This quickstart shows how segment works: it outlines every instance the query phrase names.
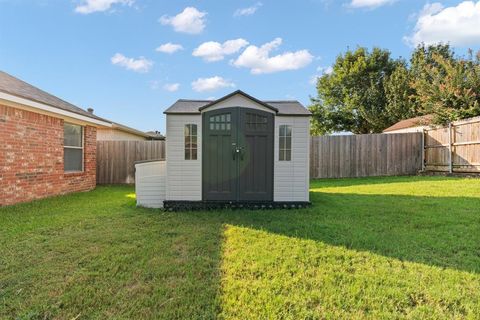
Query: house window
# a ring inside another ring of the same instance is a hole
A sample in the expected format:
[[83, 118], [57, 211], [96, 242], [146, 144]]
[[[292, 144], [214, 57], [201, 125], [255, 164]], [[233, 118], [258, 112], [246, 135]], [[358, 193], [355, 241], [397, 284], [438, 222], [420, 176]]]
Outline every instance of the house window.
[[197, 160], [197, 125], [195, 124], [186, 124], [185, 127], [184, 131], [185, 139], [185, 160]]
[[288, 125], [280, 125], [279, 128], [279, 160], [282, 161], [291, 161], [291, 156], [292, 134], [292, 126]]
[[83, 171], [83, 128], [82, 126], [66, 123], [64, 123], [64, 172], [79, 172]]

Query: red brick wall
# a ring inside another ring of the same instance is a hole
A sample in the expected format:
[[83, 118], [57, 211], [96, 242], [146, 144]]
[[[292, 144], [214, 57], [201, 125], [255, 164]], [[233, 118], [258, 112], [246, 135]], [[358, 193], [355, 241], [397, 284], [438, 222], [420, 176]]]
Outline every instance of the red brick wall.
[[8, 106], [0, 105], [0, 206], [13, 204], [71, 192], [86, 191], [95, 188], [96, 180], [96, 127], [84, 126], [84, 173], [64, 173], [63, 152], [63, 119], [14, 108]]

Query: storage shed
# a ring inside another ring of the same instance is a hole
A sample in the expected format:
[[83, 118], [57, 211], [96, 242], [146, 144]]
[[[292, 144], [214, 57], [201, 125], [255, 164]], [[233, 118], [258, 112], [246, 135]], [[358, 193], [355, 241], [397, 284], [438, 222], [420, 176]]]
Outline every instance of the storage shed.
[[[297, 101], [261, 101], [239, 90], [216, 100], [188, 100], [180, 99], [165, 111], [167, 124], [165, 197], [164, 202], [165, 207], [232, 205], [237, 206], [266, 206], [270, 207], [287, 206], [303, 206], [309, 204], [309, 131], [311, 113]], [[148, 206], [151, 204], [138, 202], [138, 204]], [[142, 188], [138, 185], [137, 192], [142, 192]]]

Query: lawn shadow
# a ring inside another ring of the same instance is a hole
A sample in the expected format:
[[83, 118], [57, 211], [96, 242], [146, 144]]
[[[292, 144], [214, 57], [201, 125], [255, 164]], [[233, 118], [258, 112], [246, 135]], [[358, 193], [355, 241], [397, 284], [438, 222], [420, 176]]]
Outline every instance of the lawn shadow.
[[[166, 300], [169, 307], [179, 311], [174, 316], [209, 315], [212, 319], [223, 313], [225, 281], [230, 281], [234, 291], [244, 292], [242, 276], [235, 272], [255, 265], [260, 262], [253, 259], [251, 265], [236, 260], [225, 267], [234, 268], [233, 277], [239, 279], [226, 279], [222, 267], [226, 253], [224, 245], [229, 242], [230, 248], [248, 256], [255, 238], [247, 229], [246, 238], [230, 238], [224, 233], [226, 226], [241, 227], [289, 237], [289, 243], [299, 240], [312, 240], [333, 247], [343, 247], [349, 250], [364, 252], [397, 260], [476, 274], [480, 273], [480, 199], [471, 195], [463, 197], [384, 194], [359, 194], [352, 190], [341, 190], [348, 193], [335, 193], [335, 189], [322, 192], [322, 187], [330, 183], [323, 181], [317, 185], [313, 181], [310, 196], [312, 203], [311, 208], [294, 210], [229, 210], [185, 212], [161, 212], [157, 220], [162, 222], [162, 229], [169, 231], [158, 239], [171, 237], [173, 246], [168, 248], [169, 255], [178, 256], [168, 268], [172, 274], [171, 281], [183, 283], [181, 289], [175, 286], [167, 290], [167, 296], [181, 295], [182, 300]], [[337, 187], [378, 183], [390, 183], [380, 178], [356, 182], [349, 180], [332, 183], [331, 187]], [[412, 178], [393, 178], [396, 183], [411, 182]], [[144, 213], [149, 216], [159, 213], [145, 209]], [[280, 256], [293, 251], [284, 251], [275, 251]], [[432, 179], [414, 178], [414, 182]], [[348, 284], [343, 290], [350, 290]], [[188, 301], [200, 301], [197, 303], [188, 303]], [[376, 284], [369, 283], [374, 289]], [[413, 273], [423, 271], [410, 270]]]
[[98, 319], [110, 318], [133, 319], [214, 319], [219, 313], [218, 293], [220, 289], [220, 270], [223, 229], [221, 221], [200, 216], [194, 219], [187, 213], [175, 213], [136, 207], [131, 187], [117, 186], [105, 186], [93, 191], [51, 198], [0, 209], [0, 304], [0, 319], [72, 319], [76, 317]]
[[[226, 226], [237, 226], [290, 237], [285, 243], [295, 243], [295, 238], [312, 240], [327, 245], [365, 252], [405, 261], [480, 274], [480, 199], [475, 196], [475, 185], [462, 197], [448, 197], [448, 190], [440, 196], [359, 194], [352, 188], [338, 191], [322, 189], [324, 182], [313, 182], [310, 197], [313, 205], [308, 209], [251, 211], [245, 210], [228, 210], [193, 212], [167, 212], [136, 207], [131, 187], [99, 187], [95, 191], [50, 199], [0, 210], [0, 239], [5, 245], [0, 250], [0, 271], [9, 270], [6, 278], [0, 278], [0, 287], [5, 298], [0, 305], [0, 317], [11, 318], [33, 311], [40, 318], [73, 318], [80, 312], [99, 318], [114, 315], [120, 318], [136, 318], [142, 314], [145, 318], [166, 319], [216, 318], [222, 312], [222, 266], [226, 242], [243, 252], [248, 254], [257, 236], [247, 230], [245, 238], [228, 238], [225, 233]], [[395, 178], [396, 182], [409, 182], [411, 179]], [[278, 240], [271, 236], [271, 246]], [[279, 256], [285, 253], [281, 250], [276, 250]], [[44, 285], [41, 279], [51, 279]], [[320, 245], [313, 250], [328, 247]], [[24, 286], [32, 289], [20, 291]], [[259, 244], [268, 250], [269, 245]], [[339, 186], [339, 181], [331, 186]], [[64, 281], [67, 274], [70, 280]]]
[[[294, 210], [263, 210], [259, 211], [231, 210], [200, 212], [178, 212], [176, 216], [183, 216], [185, 223], [201, 226], [205, 231], [212, 232], [211, 228], [218, 228], [217, 247], [209, 274], [215, 277], [210, 284], [217, 290], [217, 296], [210, 301], [216, 304], [220, 315], [231, 312], [241, 312], [242, 308], [235, 305], [239, 299], [249, 311], [257, 309], [247, 301], [257, 301], [252, 303], [265, 303], [261, 296], [273, 294], [278, 283], [283, 283], [285, 301], [276, 306], [279, 315], [292, 297], [287, 292], [297, 283], [291, 279], [293, 273], [309, 272], [328, 273], [324, 281], [331, 277], [346, 277], [357, 284], [370, 273], [360, 270], [354, 275], [347, 273], [342, 259], [352, 259], [352, 263], [379, 268], [384, 273], [375, 280], [387, 281], [390, 265], [386, 263], [380, 268], [376, 256], [393, 259], [391, 267], [397, 278], [403, 272], [396, 261], [422, 264], [417, 270], [406, 264], [406, 273], [426, 285], [422, 277], [432, 276], [427, 266], [448, 269], [445, 274], [451, 276], [451, 270], [476, 274], [480, 274], [480, 199], [472, 197], [440, 197], [343, 193], [328, 193], [317, 191], [309, 193], [313, 204], [310, 208]], [[303, 263], [315, 263], [315, 259], [309, 260], [302, 255], [305, 243], [299, 246], [298, 240], [314, 240], [320, 245], [313, 250], [330, 250], [323, 266], [310, 265], [301, 267]], [[404, 303], [402, 299], [410, 294], [427, 294], [414, 284], [409, 290], [399, 278], [389, 280], [391, 286], [401, 286], [396, 292], [402, 292], [401, 296], [391, 297], [390, 303]], [[332, 252], [343, 252], [334, 248], [344, 248], [361, 253], [357, 255], [352, 252], [340, 257], [338, 268], [344, 268], [339, 274], [327, 265], [339, 257]], [[384, 290], [379, 293], [372, 291], [370, 298], [377, 299], [388, 290], [371, 279], [365, 285], [371, 290]], [[285, 240], [259, 234], [262, 239], [256, 237], [252, 230], [289, 237]], [[345, 284], [332, 290], [343, 290], [344, 295], [349, 296], [353, 287]], [[313, 274], [311, 280], [301, 278], [305, 286], [318, 284]], [[436, 271], [432, 284], [438, 285], [441, 270]], [[236, 236], [228, 236], [237, 226], [247, 229], [233, 231]], [[449, 302], [455, 298], [437, 293]], [[265, 283], [271, 276], [275, 284], [270, 286]], [[326, 295], [324, 303], [336, 294]], [[291, 263], [290, 269], [292, 274], [284, 270]], [[357, 262], [367, 258], [369, 262]], [[261, 245], [255, 245], [257, 238]], [[295, 257], [281, 257], [291, 254]], [[297, 261], [300, 267], [293, 267]], [[358, 310], [366, 306], [360, 304]], [[418, 304], [426, 303], [419, 299]], [[243, 295], [250, 297], [242, 300]], [[285, 241], [283, 245], [276, 242]], [[271, 250], [272, 255], [265, 253]], [[342, 310], [340, 302], [338, 310]]]
[[343, 194], [311, 192], [312, 208], [296, 210], [264, 211], [236, 211], [222, 214], [223, 223], [262, 230], [291, 237], [314, 240], [359, 251], [366, 251], [400, 260], [420, 263], [428, 265], [480, 273], [480, 199], [469, 197], [430, 197], [424, 196]]

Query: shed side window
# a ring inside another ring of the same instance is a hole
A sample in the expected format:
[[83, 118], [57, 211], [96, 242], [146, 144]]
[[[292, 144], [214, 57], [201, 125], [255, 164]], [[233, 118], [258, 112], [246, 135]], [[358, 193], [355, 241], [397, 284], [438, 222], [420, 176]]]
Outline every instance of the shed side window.
[[79, 172], [83, 171], [83, 128], [82, 126], [66, 123], [64, 123], [64, 172]]
[[185, 160], [197, 160], [197, 125], [195, 124], [186, 124], [185, 127], [184, 131], [185, 139]]
[[292, 126], [288, 125], [280, 125], [279, 128], [279, 161], [291, 161], [291, 155], [292, 135]]

